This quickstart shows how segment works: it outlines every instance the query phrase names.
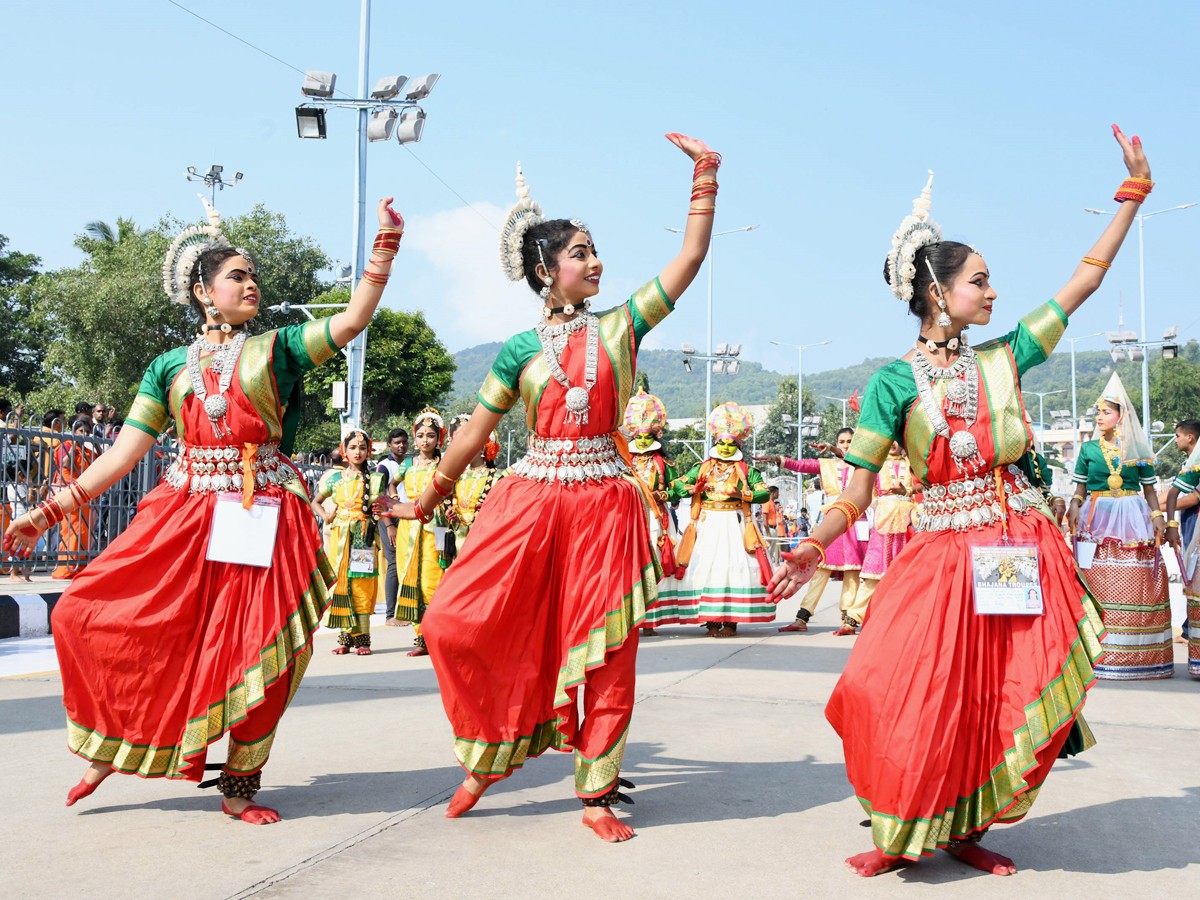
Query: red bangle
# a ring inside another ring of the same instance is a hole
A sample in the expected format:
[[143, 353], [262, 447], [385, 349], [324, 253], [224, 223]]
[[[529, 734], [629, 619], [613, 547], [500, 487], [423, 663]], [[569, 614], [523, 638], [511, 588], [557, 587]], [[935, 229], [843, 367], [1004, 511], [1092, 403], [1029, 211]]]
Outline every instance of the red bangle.
[[1123, 202], [1127, 200], [1132, 200], [1139, 203], [1143, 202], [1153, 189], [1154, 184], [1153, 180], [1136, 177], [1129, 177], [1123, 181], [1113, 198], [1118, 202]]
[[802, 539], [797, 545], [795, 551], [788, 552], [784, 551], [783, 556], [790, 561], [795, 561], [798, 552], [800, 548], [806, 545], [811, 545], [817, 548], [820, 558], [818, 566], [824, 565], [826, 561], [826, 556], [825, 547], [814, 537], [809, 537]]

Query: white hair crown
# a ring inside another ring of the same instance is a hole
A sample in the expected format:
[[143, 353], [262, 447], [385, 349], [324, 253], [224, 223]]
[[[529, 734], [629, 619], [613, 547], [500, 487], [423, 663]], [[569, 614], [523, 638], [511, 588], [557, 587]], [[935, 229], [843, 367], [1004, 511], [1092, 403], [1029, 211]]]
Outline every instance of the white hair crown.
[[509, 280], [514, 282], [524, 280], [525, 276], [523, 264], [522, 251], [525, 235], [529, 228], [546, 221], [540, 205], [530, 197], [530, 190], [524, 178], [520, 162], [517, 162], [516, 191], [518, 201], [509, 211], [501, 230], [500, 247], [500, 257], [502, 269]]
[[929, 169], [929, 178], [919, 197], [914, 200], [912, 213], [905, 217], [894, 234], [887, 260], [889, 283], [894, 295], [907, 303], [913, 298], [913, 280], [916, 275], [915, 257], [918, 250], [928, 245], [939, 243], [942, 239], [941, 227], [930, 217], [933, 171]]
[[202, 253], [215, 249], [228, 249], [232, 246], [220, 230], [221, 216], [203, 195], [198, 195], [206, 210], [207, 224], [190, 226], [178, 235], [169, 247], [163, 266], [163, 288], [171, 301], [187, 306], [191, 300], [188, 285], [192, 268]]

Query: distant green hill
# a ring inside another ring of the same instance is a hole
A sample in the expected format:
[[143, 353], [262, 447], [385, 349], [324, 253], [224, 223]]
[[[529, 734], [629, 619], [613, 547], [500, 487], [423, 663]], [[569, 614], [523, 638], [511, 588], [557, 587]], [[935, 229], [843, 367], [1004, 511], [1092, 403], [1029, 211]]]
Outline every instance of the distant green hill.
[[[678, 350], [643, 350], [638, 357], [639, 370], [648, 376], [652, 392], [661, 398], [672, 417], [699, 417], [704, 409], [705, 373], [698, 363], [690, 374], [685, 370]], [[783, 374], [764, 369], [759, 363], [745, 359], [737, 376], [713, 375], [713, 403], [731, 399], [746, 405], [769, 404], [775, 400]], [[1071, 408], [1071, 357], [1064, 347], [1046, 362], [1027, 373], [1023, 380], [1027, 406], [1036, 420], [1040, 401], [1031, 391], [1063, 391], [1044, 398], [1047, 421], [1052, 410]], [[893, 358], [877, 356], [843, 368], [804, 374], [804, 388], [817, 396], [848, 397], [857, 389], [860, 397], [872, 374]], [[470, 402], [502, 345], [496, 342], [474, 346], [454, 354], [457, 365], [452, 401]], [[1107, 351], [1079, 351], [1076, 356], [1076, 376], [1079, 413], [1084, 414], [1105, 386], [1114, 365]], [[1133, 402], [1141, 408], [1140, 363], [1125, 362], [1118, 369]], [[1200, 349], [1194, 341], [1180, 347], [1180, 363], [1195, 365], [1200, 358]], [[1163, 364], [1151, 350], [1152, 369]]]

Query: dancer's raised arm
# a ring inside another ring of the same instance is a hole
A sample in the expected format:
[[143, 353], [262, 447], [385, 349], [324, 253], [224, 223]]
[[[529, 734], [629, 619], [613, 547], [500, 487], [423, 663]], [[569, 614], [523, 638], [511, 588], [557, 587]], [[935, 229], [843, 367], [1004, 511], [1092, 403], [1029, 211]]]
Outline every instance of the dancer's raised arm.
[[393, 258], [395, 257], [404, 228], [404, 218], [391, 209], [392, 197], [380, 199], [377, 208], [379, 231], [374, 242], [371, 255], [364, 270], [362, 278], [353, 292], [347, 308], [331, 317], [330, 336], [337, 347], [343, 347], [368, 326], [381, 298], [389, 277]]
[[663, 289], [673, 302], [679, 298], [695, 278], [708, 252], [712, 235], [716, 196], [718, 188], [716, 177], [721, 161], [720, 154], [710, 150], [704, 142], [678, 133], [669, 133], [665, 136], [695, 162], [691, 199], [682, 247], [678, 255], [661, 272], [659, 279]]
[[1122, 148], [1124, 161], [1130, 177], [1124, 181], [1114, 198], [1120, 205], [1100, 237], [1080, 263], [1069, 281], [1054, 297], [1066, 315], [1071, 316], [1087, 298], [1097, 290], [1123, 242], [1145, 198], [1153, 187], [1149, 167], [1140, 138], [1136, 134], [1130, 140], [1117, 125], [1113, 125], [1113, 135]]

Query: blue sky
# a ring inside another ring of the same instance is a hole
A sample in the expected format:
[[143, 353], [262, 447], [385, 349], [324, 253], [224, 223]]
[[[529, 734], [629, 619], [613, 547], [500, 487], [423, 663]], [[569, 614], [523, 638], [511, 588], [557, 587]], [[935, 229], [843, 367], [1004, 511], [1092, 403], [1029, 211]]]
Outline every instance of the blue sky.
[[[614, 303], [657, 273], [676, 251], [689, 193], [691, 164], [660, 136], [673, 129], [697, 135], [724, 154], [716, 229], [758, 224], [758, 230], [716, 240], [714, 340], [743, 343], [746, 355], [780, 371], [795, 371], [795, 353], [767, 343], [835, 341], [805, 354], [806, 372], [903, 351], [917, 329], [880, 276], [891, 234], [932, 168], [936, 173], [932, 212], [947, 234], [983, 250], [1000, 296], [990, 333], [997, 334], [1060, 287], [1104, 225], [1083, 207], [1109, 208], [1124, 171], [1108, 123], [1142, 135], [1158, 184], [1146, 212], [1200, 200], [1200, 137], [1193, 44], [1200, 31], [1200, 5], [1193, 2], [1006, 4], [859, 2], [850, 4], [665, 2], [415, 4], [374, 0], [370, 75], [443, 73], [426, 106], [426, 136], [411, 152], [393, 143], [369, 145], [368, 198], [394, 193], [410, 227], [385, 303], [424, 311], [450, 350], [505, 337], [533, 323], [537, 298], [503, 280], [497, 261], [496, 229], [513, 197], [514, 162], [520, 158], [535, 196], [550, 215], [583, 218], [592, 226], [606, 266], [602, 298]], [[261, 201], [336, 257], [350, 258], [355, 114], [331, 110], [328, 141], [300, 141], [293, 120], [302, 76], [163, 0], [45, 2], [0, 5], [7, 55], [0, 233], [53, 268], [79, 261], [71, 240], [88, 221], [126, 216], [148, 227], [164, 212], [196, 219], [201, 210], [183, 169], [218, 163], [246, 174], [242, 184], [217, 196], [221, 211], [237, 215]], [[180, 0], [184, 6], [296, 67], [335, 70], [341, 90], [356, 88], [360, 1]], [[1149, 338], [1175, 323], [1187, 338], [1200, 336], [1200, 311], [1192, 266], [1200, 231], [1199, 207], [1146, 220], [1146, 268]], [[1114, 328], [1122, 296], [1127, 327], [1138, 327], [1137, 243], [1132, 236], [1104, 286], [1075, 319], [1073, 335]], [[652, 347], [705, 342], [706, 281], [703, 275], [652, 339]]]

